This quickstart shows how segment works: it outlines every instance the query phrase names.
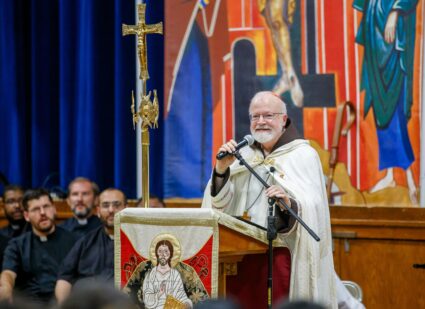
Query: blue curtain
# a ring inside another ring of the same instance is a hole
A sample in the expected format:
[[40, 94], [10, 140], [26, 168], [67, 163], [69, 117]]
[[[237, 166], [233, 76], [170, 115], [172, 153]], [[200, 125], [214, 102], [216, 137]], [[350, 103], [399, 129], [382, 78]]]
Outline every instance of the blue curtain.
[[[150, 189], [151, 193], [162, 198], [165, 197], [164, 192], [164, 168], [168, 169], [164, 163], [164, 135], [165, 127], [163, 114], [165, 103], [163, 99], [164, 81], [163, 83], [164, 69], [164, 39], [163, 35], [154, 34], [148, 36], [147, 40], [148, 54], [148, 67], [150, 78], [147, 83], [147, 90], [156, 89], [157, 91], [160, 107], [160, 115], [158, 123], [158, 128], [150, 131]], [[164, 19], [164, 0], [146, 0], [146, 19], [147, 23], [152, 24], [162, 21], [164, 29], [166, 26], [166, 22]], [[137, 138], [139, 143], [140, 137]], [[163, 30], [165, 34], [166, 29]]]
[[[133, 1], [103, 0], [1, 0], [0, 5], [0, 171], [10, 182], [30, 187], [58, 185], [64, 189], [75, 176], [85, 176], [97, 182], [102, 189], [111, 186], [121, 188], [129, 197], [136, 197], [136, 143], [139, 138], [133, 130], [132, 119], [130, 112], [131, 90], [135, 89], [135, 37], [121, 37], [121, 23], [135, 24], [135, 9]], [[148, 39], [152, 78], [148, 86], [158, 89], [162, 103], [162, 37]], [[163, 19], [163, 1], [148, 1], [147, 20], [157, 22]], [[162, 196], [162, 179], [154, 175], [162, 165], [160, 156], [153, 160], [151, 171], [153, 193]], [[159, 153], [162, 149], [162, 132], [152, 133], [153, 153]]]

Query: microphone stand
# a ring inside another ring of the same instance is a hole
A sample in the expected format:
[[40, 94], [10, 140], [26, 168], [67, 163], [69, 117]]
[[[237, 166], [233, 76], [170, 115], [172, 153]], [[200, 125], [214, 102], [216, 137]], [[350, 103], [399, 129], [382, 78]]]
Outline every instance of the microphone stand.
[[274, 207], [275, 201], [273, 198], [269, 198], [268, 201], [269, 205], [268, 207], [267, 228], [268, 250], [268, 266], [267, 289], [267, 300], [268, 308], [271, 309], [272, 307], [273, 285], [273, 240], [277, 238], [276, 218], [273, 214]]
[[[273, 240], [277, 238], [276, 222], [276, 218], [273, 214], [274, 207], [276, 200], [280, 202], [293, 217], [301, 224], [316, 241], [320, 241], [320, 239], [316, 233], [287, 205], [282, 198], [269, 198], [268, 201], [269, 205], [268, 209], [267, 226], [268, 252], [268, 273], [267, 286], [268, 308], [271, 309], [272, 305], [273, 277], [272, 278], [273, 270]], [[245, 160], [238, 151], [237, 151], [232, 154], [239, 160], [240, 165], [245, 166], [263, 185], [266, 189], [271, 186], [259, 176], [255, 171]]]

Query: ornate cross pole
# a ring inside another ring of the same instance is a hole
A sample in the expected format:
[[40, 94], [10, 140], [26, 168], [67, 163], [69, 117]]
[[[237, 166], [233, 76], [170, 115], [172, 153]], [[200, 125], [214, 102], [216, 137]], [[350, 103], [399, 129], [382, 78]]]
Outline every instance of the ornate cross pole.
[[145, 20], [146, 4], [138, 4], [138, 16], [139, 22], [135, 25], [130, 25], [122, 24], [122, 30], [123, 36], [128, 35], [137, 35], [138, 58], [140, 63], [140, 73], [139, 77], [142, 81], [142, 90], [140, 94], [140, 103], [137, 112], [135, 110], [135, 104], [134, 95], [132, 92], [132, 102], [131, 109], [133, 116], [133, 125], [135, 126], [141, 118], [142, 161], [142, 190], [143, 204], [145, 208], [149, 208], [149, 147], [150, 143], [149, 132], [149, 128], [157, 128], [158, 124], [159, 108], [157, 94], [156, 90], [153, 90], [154, 95], [153, 102], [151, 100], [151, 91], [146, 95], [146, 82], [149, 77], [147, 62], [147, 51], [146, 36], [149, 34], [163, 34], [163, 27], [162, 22], [155, 24], [146, 24]]

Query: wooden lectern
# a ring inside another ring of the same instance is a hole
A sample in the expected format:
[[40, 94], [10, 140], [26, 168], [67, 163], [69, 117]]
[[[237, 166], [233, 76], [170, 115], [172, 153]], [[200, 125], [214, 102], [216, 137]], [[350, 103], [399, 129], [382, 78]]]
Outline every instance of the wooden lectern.
[[[219, 266], [218, 293], [219, 297], [226, 297], [226, 277], [230, 275], [237, 275], [237, 263], [242, 261], [243, 257], [248, 254], [255, 254], [266, 253], [268, 247], [267, 243], [246, 235], [242, 232], [223, 225], [219, 224], [220, 241], [219, 246]], [[263, 231], [255, 227], [253, 229], [257, 229], [259, 234]]]

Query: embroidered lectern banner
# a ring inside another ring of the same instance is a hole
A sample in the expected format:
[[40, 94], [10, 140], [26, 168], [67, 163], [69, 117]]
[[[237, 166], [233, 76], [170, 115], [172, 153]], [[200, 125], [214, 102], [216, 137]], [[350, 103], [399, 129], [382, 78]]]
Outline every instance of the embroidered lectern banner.
[[122, 289], [131, 296], [131, 298], [143, 308], [189, 308], [198, 302], [211, 297], [217, 297], [218, 265], [218, 220], [213, 211], [205, 209], [126, 209], [115, 216], [115, 278], [116, 286]]

